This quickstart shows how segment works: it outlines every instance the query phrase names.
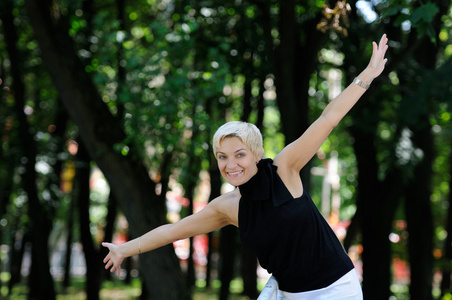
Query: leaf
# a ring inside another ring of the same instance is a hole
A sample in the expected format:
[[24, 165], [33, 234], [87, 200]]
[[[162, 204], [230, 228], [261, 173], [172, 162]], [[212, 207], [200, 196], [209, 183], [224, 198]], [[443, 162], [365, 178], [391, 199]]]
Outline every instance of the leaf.
[[388, 17], [397, 15], [403, 8], [403, 6], [399, 5], [394, 5], [390, 7], [385, 13], [385, 17]]
[[439, 8], [434, 4], [430, 2], [428, 3], [423, 5], [415, 9], [412, 13], [410, 18], [415, 27], [417, 23], [421, 22], [430, 23], [433, 19], [434, 16], [439, 12]]

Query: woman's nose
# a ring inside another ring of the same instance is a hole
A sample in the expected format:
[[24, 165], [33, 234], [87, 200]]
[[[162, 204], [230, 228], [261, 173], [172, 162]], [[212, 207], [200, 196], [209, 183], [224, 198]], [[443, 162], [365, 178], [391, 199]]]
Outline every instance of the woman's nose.
[[228, 159], [227, 167], [230, 168], [236, 167], [237, 165], [236, 161], [234, 159], [230, 159], [229, 161]]

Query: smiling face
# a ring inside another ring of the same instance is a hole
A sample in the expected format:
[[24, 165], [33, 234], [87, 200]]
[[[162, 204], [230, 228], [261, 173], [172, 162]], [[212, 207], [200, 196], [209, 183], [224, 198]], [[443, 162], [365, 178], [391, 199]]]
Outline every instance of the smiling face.
[[254, 155], [249, 148], [249, 147], [244, 144], [240, 138], [236, 137], [227, 137], [220, 141], [220, 147], [217, 148], [215, 154], [220, 172], [223, 178], [229, 183], [234, 186], [238, 186], [247, 182], [257, 173], [257, 168], [256, 164], [259, 160]]

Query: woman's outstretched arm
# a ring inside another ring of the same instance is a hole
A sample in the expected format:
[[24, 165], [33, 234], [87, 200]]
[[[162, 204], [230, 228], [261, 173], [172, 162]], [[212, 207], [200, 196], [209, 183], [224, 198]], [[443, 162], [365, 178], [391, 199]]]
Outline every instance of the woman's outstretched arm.
[[128, 257], [158, 248], [176, 241], [216, 230], [230, 224], [237, 226], [238, 204], [240, 197], [238, 190], [234, 190], [211, 201], [204, 209], [173, 224], [167, 224], [160, 226], [137, 238], [123, 244], [117, 245], [105, 242], [101, 244], [110, 251], [103, 261], [106, 269], [111, 267], [110, 271], [114, 272], [116, 269], [118, 276], [120, 272], [120, 266], [123, 260]]
[[[374, 78], [380, 75], [384, 69], [387, 59], [385, 55], [388, 48], [387, 44], [388, 40], [385, 33], [381, 38], [378, 44], [373, 41], [373, 51], [372, 56], [368, 65], [358, 76], [359, 81], [351, 83], [344, 91], [328, 104], [321, 115], [298, 139], [287, 146], [275, 157], [274, 163], [286, 172], [298, 174], [302, 167], [311, 159], [334, 128], [357, 102], [366, 90], [366, 84], [370, 85]], [[358, 84], [362, 81], [362, 85]]]

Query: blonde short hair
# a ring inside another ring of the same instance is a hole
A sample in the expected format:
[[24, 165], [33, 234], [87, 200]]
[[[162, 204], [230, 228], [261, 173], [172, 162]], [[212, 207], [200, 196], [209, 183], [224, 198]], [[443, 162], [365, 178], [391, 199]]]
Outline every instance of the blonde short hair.
[[219, 128], [214, 135], [213, 140], [213, 151], [215, 156], [217, 150], [220, 146], [220, 142], [225, 138], [230, 137], [236, 137], [240, 138], [243, 143], [248, 147], [256, 158], [260, 159], [264, 156], [263, 141], [262, 135], [259, 129], [253, 124], [245, 122], [239, 121], [232, 121], [227, 123], [226, 123]]

